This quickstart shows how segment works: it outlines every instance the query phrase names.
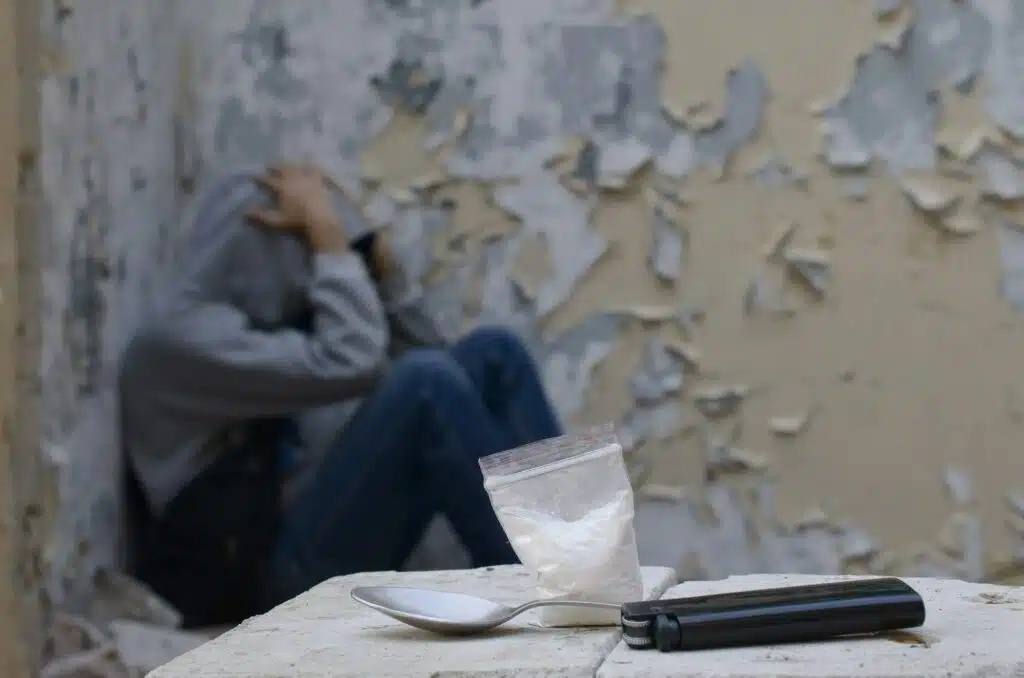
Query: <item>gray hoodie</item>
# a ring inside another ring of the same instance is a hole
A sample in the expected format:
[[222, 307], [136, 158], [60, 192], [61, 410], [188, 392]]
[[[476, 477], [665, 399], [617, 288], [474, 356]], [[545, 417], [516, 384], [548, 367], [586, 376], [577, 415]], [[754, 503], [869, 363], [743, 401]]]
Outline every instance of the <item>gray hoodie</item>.
[[[123, 445], [156, 514], [216, 456], [218, 446], [211, 442], [236, 425], [255, 418], [292, 416], [298, 424], [302, 470], [291, 486], [302, 485], [335, 436], [382, 377], [390, 356], [408, 345], [438, 345], [446, 342], [424, 310], [421, 290], [398, 274], [377, 286], [356, 253], [313, 255], [297, 236], [254, 227], [244, 217], [250, 209], [267, 204], [268, 199], [252, 180], [258, 170], [240, 171], [212, 185], [198, 200], [180, 277], [167, 288], [124, 351], [120, 379]], [[351, 204], [336, 196], [341, 216], [353, 214]], [[310, 330], [293, 329], [308, 317]]]

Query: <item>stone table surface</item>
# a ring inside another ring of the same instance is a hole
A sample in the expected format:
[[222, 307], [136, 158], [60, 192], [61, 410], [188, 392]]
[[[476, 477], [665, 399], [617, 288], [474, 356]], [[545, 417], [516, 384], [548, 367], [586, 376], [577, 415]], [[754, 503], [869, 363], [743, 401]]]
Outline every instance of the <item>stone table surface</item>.
[[[1024, 589], [949, 580], [909, 578], [905, 580], [921, 594], [926, 606], [926, 622], [922, 628], [870, 638], [778, 646], [726, 649], [684, 653], [664, 653], [632, 650], [620, 642], [596, 673], [599, 678], [662, 677], [741, 678], [865, 678], [869, 677], [992, 678], [1024, 676]], [[662, 597], [669, 598], [854, 579], [858, 577], [791, 575], [746, 575], [715, 581], [686, 582], [670, 589]]]
[[[518, 566], [456, 571], [370, 573], [332, 579], [266, 614], [251, 620], [149, 674], [149, 678], [265, 678], [430, 677], [491, 676], [593, 678], [600, 664], [620, 640], [618, 628], [572, 629], [549, 629], [532, 626], [529, 612], [506, 625], [507, 630], [472, 638], [445, 638], [407, 627], [353, 601], [348, 593], [356, 586], [391, 585], [422, 587], [466, 593], [515, 604], [535, 598], [534, 576]], [[676, 581], [674, 572], [666, 568], [643, 568], [646, 597], [657, 598]]]

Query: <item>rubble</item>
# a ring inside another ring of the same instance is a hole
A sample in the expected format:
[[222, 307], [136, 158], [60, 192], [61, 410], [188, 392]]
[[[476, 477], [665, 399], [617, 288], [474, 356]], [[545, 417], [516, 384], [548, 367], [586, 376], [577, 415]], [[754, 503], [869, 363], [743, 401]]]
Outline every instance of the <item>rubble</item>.
[[171, 606], [140, 583], [124, 574], [110, 571], [99, 573], [96, 583], [97, 595], [83, 615], [66, 612], [56, 612], [50, 622], [40, 678], [143, 678], [150, 672], [219, 635], [221, 630], [185, 631], [180, 629], [181, 615]]

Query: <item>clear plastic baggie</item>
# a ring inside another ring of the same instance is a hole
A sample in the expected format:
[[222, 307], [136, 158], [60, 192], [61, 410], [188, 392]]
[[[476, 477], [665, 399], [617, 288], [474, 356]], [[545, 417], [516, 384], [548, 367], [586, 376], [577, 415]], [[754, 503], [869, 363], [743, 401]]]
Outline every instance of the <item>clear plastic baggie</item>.
[[[642, 599], [643, 589], [634, 526], [634, 496], [615, 427], [609, 424], [580, 434], [562, 436], [491, 455], [480, 460], [485, 486], [498, 518], [524, 566], [536, 573], [539, 597], [621, 603]], [[539, 622], [545, 626], [587, 626], [619, 624], [619, 611], [565, 607], [542, 608]]]

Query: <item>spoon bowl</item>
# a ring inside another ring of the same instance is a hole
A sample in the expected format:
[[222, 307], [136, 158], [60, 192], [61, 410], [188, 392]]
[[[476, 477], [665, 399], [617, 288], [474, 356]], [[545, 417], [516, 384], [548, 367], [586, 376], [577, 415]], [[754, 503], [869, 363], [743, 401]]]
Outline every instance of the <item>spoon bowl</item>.
[[527, 610], [543, 606], [567, 606], [612, 609], [621, 609], [619, 604], [588, 601], [536, 600], [512, 607], [487, 599], [464, 594], [407, 587], [385, 586], [355, 587], [350, 593], [354, 600], [370, 608], [413, 627], [445, 635], [466, 635], [484, 632], [500, 626]]

